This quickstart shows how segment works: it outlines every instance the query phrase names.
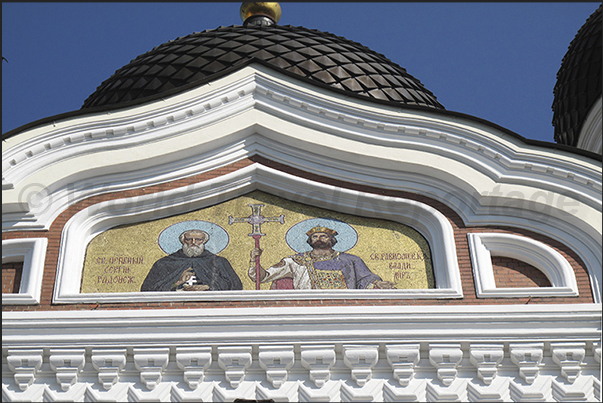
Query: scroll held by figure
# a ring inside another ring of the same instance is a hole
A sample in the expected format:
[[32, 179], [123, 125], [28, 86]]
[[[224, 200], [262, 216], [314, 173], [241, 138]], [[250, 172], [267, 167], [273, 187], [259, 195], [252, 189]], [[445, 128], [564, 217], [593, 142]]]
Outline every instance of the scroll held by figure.
[[391, 281], [385, 281], [371, 271], [360, 257], [350, 254], [334, 250], [333, 248], [337, 243], [338, 232], [330, 228], [317, 226], [306, 232], [308, 244], [312, 250], [285, 257], [277, 264], [267, 269], [259, 266], [259, 277], [257, 272], [255, 262], [257, 258], [262, 253], [262, 249], [256, 248], [252, 249], [249, 271], [249, 275], [255, 282], [258, 276], [261, 282], [274, 282], [273, 289], [364, 289], [377, 288], [392, 289], [396, 287]]

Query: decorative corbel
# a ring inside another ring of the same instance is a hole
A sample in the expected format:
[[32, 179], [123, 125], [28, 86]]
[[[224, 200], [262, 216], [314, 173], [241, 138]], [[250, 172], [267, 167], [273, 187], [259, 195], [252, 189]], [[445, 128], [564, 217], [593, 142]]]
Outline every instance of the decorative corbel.
[[393, 370], [394, 378], [398, 381], [401, 386], [408, 386], [410, 382], [414, 377], [415, 370], [414, 367], [420, 362], [420, 344], [407, 344], [385, 345], [387, 360]]
[[504, 344], [470, 344], [470, 361], [477, 369], [477, 375], [486, 385], [490, 385], [495, 377], [497, 376], [498, 366], [502, 361], [504, 357]]
[[165, 347], [165, 348], [133, 348], [133, 354], [135, 366], [140, 372], [140, 378], [142, 383], [150, 390], [152, 390], [161, 382], [163, 373], [169, 362], [169, 348]]
[[544, 343], [511, 343], [509, 346], [511, 361], [518, 366], [520, 375], [528, 384], [532, 384], [539, 374], [539, 366], [543, 358], [543, 353]]
[[550, 344], [553, 361], [561, 367], [561, 373], [569, 383], [574, 383], [574, 382], [580, 374], [581, 370], [580, 366], [586, 355], [586, 343], [582, 342], [556, 342]]
[[50, 349], [50, 355], [49, 360], [51, 368], [56, 374], [56, 379], [63, 391], [67, 391], [77, 382], [78, 374], [83, 370], [85, 363], [85, 349]]
[[178, 367], [184, 371], [183, 378], [190, 388], [194, 390], [203, 382], [207, 368], [211, 365], [212, 359], [211, 353], [212, 349], [211, 347], [176, 347], [176, 362]]
[[125, 367], [127, 350], [124, 348], [122, 349], [93, 349], [92, 352], [91, 359], [93, 367], [98, 371], [98, 376], [99, 382], [105, 390], [109, 390], [116, 384], [119, 379], [119, 373]]
[[364, 386], [372, 377], [372, 369], [377, 363], [379, 357], [378, 350], [378, 345], [369, 345], [343, 344], [343, 356], [345, 365], [350, 368], [352, 377], [356, 382], [358, 386]]
[[463, 355], [460, 343], [454, 343], [450, 344], [429, 344], [429, 358], [430, 362], [437, 370], [437, 376], [445, 386], [450, 386], [456, 378], [458, 372], [457, 367], [461, 362]]
[[14, 380], [20, 390], [25, 391], [28, 387], [32, 385], [35, 380], [38, 371], [41, 367], [43, 362], [43, 349], [8, 349], [7, 362], [9, 368], [14, 374]]
[[303, 367], [309, 370], [310, 379], [312, 380], [317, 387], [323, 387], [330, 378], [331, 374], [331, 369], [336, 360], [335, 349], [335, 345], [301, 345], [301, 361]]
[[259, 346], [259, 364], [266, 372], [267, 379], [270, 381], [275, 388], [279, 388], [288, 379], [288, 372], [294, 364], [294, 350], [293, 346]]
[[252, 346], [225, 346], [223, 347], [218, 347], [218, 364], [225, 372], [225, 376], [232, 388], [237, 388], [244, 379], [246, 374], [246, 369], [251, 365], [252, 359]]

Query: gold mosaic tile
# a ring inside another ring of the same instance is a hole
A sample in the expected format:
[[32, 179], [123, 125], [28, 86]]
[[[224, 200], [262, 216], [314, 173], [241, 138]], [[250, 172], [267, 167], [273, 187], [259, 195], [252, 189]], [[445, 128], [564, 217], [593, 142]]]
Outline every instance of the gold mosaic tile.
[[[245, 196], [193, 212], [142, 223], [113, 228], [95, 237], [87, 247], [81, 286], [81, 293], [108, 292], [138, 292], [154, 262], [181, 247], [176, 234], [192, 222], [196, 222], [210, 233], [210, 241], [206, 245], [207, 249], [228, 260], [243, 284], [243, 290], [255, 290], [255, 282], [248, 277], [250, 254], [255, 245], [255, 240], [249, 235], [253, 230], [253, 225], [228, 218], [248, 218], [252, 213], [251, 204], [262, 204], [260, 214], [267, 218], [284, 216], [284, 223], [274, 221], [261, 224], [260, 246], [262, 250], [261, 264], [265, 269], [280, 262], [283, 258], [303, 251], [294, 249], [311, 248], [300, 239], [292, 237], [296, 230], [300, 235], [304, 227], [322, 221], [317, 218], [337, 220], [341, 233], [337, 235], [338, 243], [334, 249], [361, 257], [371, 271], [386, 281], [390, 281], [399, 289], [418, 289], [435, 288], [429, 247], [426, 241], [418, 232], [407, 226], [395, 222], [343, 214], [294, 202], [261, 192], [255, 191]], [[271, 283], [261, 283], [261, 290], [268, 290]]]

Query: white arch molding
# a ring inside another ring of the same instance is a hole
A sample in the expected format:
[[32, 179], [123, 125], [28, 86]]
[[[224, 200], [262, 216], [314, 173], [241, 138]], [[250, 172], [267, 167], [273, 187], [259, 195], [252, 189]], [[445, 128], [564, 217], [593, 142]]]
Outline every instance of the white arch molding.
[[[490, 124], [442, 112], [391, 107], [338, 95], [253, 64], [220, 79], [178, 95], [134, 107], [64, 119], [22, 131], [3, 142], [3, 232], [48, 229], [60, 213], [89, 197], [164, 184], [225, 167], [255, 155], [290, 167], [345, 182], [426, 196], [451, 208], [468, 227], [488, 225], [523, 228], [556, 240], [576, 252], [588, 268], [596, 304], [465, 305], [377, 306], [372, 305], [238, 308], [77, 310], [3, 312], [3, 361], [12, 365], [3, 376], [3, 400], [39, 400], [132, 399], [181, 400], [192, 397], [184, 383], [198, 368], [188, 368], [183, 353], [215, 358], [202, 400], [225, 401], [235, 398], [224, 385], [237, 386], [241, 367], [253, 361], [251, 376], [238, 385], [252, 398], [285, 397], [267, 386], [275, 368], [267, 366], [266, 352], [279, 344], [280, 365], [294, 348], [296, 386], [288, 400], [318, 399], [307, 386], [321, 369], [309, 363], [317, 347], [334, 353], [337, 361], [329, 387], [334, 399], [365, 401], [400, 400], [408, 390], [422, 390], [415, 400], [501, 400], [552, 397], [600, 400], [601, 312], [601, 163], [580, 155], [529, 145]], [[328, 209], [397, 221], [417, 229], [427, 240], [433, 250], [437, 290], [320, 290], [320, 298], [462, 298], [452, 230], [447, 218], [431, 207], [415, 201], [352, 191], [306, 180], [256, 164], [211, 180], [159, 193], [98, 203], [75, 214], [64, 227], [53, 299], [55, 303], [201, 300], [206, 296], [181, 293], [135, 293], [79, 294], [85, 247], [95, 235], [118, 225], [155, 219], [213, 205], [257, 189], [282, 197]], [[308, 291], [274, 291], [212, 292], [211, 300], [300, 299], [317, 297]], [[127, 364], [123, 379], [101, 396], [99, 384], [114, 379], [92, 365], [110, 357]], [[359, 387], [367, 378], [367, 359], [351, 362], [359, 349], [372, 358], [378, 345], [378, 359], [372, 370], [372, 397]], [[400, 391], [401, 374], [409, 377], [407, 358], [417, 353], [416, 379], [407, 378], [409, 389]], [[33, 382], [24, 393], [13, 381]], [[500, 369], [490, 388], [483, 383]], [[234, 353], [238, 360], [234, 367], [225, 363]], [[87, 363], [83, 373], [76, 373], [77, 363]]]
[[[551, 247], [541, 242], [525, 237], [511, 234], [491, 233], [469, 233], [468, 238], [472, 265], [475, 281], [476, 291], [478, 298], [541, 297], [560, 296], [578, 296], [578, 289], [574, 271], [568, 261], [558, 252]], [[535, 267], [544, 273], [551, 283], [551, 287], [504, 288], [496, 286], [492, 262], [492, 256], [508, 257], [525, 262]]]
[[524, 228], [561, 242], [577, 253], [588, 269], [596, 303], [601, 301], [602, 234], [601, 203], [601, 163], [584, 156], [530, 145], [491, 126], [466, 118], [433, 111], [403, 109], [345, 97], [280, 74], [263, 66], [251, 65], [211, 83], [171, 97], [142, 105], [104, 113], [96, 113], [54, 122], [19, 133], [3, 142], [3, 231], [48, 229], [60, 212], [80, 201], [99, 194], [137, 189], [177, 180], [220, 168], [255, 155], [298, 169], [357, 184], [424, 195], [447, 205], [469, 226], [491, 225]]
[[[364, 299], [419, 298], [463, 298], [462, 288], [452, 225], [442, 213], [426, 204], [402, 198], [389, 197], [343, 189], [297, 177], [256, 163], [250, 166], [222, 176], [192, 185], [152, 194], [101, 202], [79, 211], [66, 224], [62, 233], [53, 303], [170, 301], [197, 300], [254, 300], [261, 292], [261, 298], [270, 300], [344, 298]], [[389, 290], [317, 290], [223, 291], [213, 291], [209, 293], [138, 292], [120, 293], [79, 293], [86, 246], [96, 235], [116, 226], [146, 221], [184, 213], [216, 204], [248, 193], [254, 190], [258, 190], [301, 203], [345, 213], [395, 221], [412, 227], [425, 237], [432, 251], [432, 263], [436, 285], [435, 289]]]

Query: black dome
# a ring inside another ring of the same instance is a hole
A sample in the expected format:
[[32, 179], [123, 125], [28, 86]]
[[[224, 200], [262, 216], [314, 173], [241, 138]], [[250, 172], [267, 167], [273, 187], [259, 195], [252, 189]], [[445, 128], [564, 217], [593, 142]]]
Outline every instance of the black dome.
[[290, 74], [303, 77], [313, 82], [346, 92], [379, 100], [440, 109], [444, 109], [433, 94], [403, 68], [383, 56], [360, 44], [332, 34], [302, 27], [273, 25], [269, 26], [245, 26], [235, 25], [195, 33], [167, 42], [138, 57], [117, 71], [100, 85], [84, 102], [82, 109], [100, 106], [113, 106], [135, 100], [150, 99], [154, 96], [172, 94], [203, 83], [247, 64], [252, 61], [257, 61]]
[[557, 74], [557, 81], [554, 89], [553, 114], [554, 138], [556, 142], [567, 145], [576, 146], [581, 128], [586, 117], [595, 102], [602, 95], [602, 83], [601, 79], [602, 65], [602, 24], [601, 17], [603, 4], [586, 20], [570, 44]]

